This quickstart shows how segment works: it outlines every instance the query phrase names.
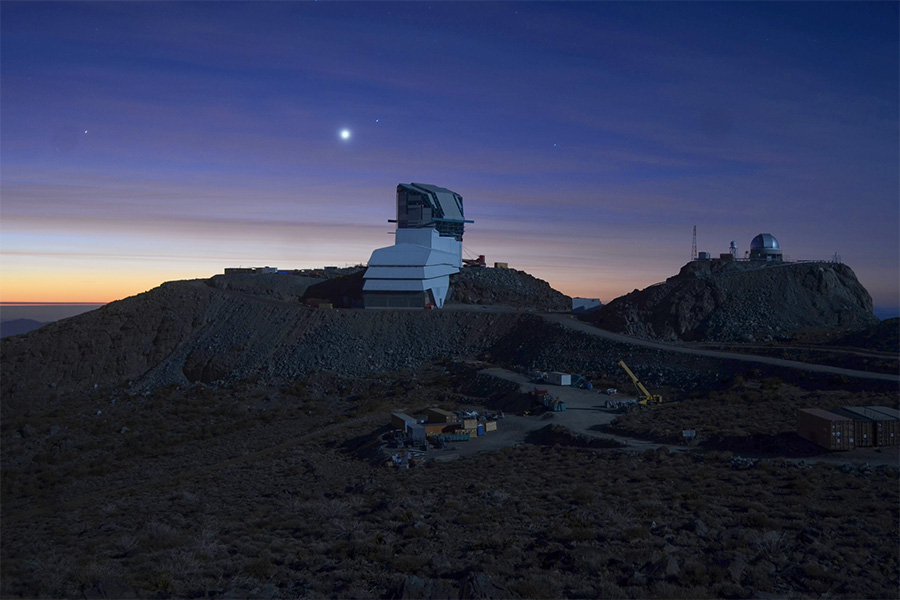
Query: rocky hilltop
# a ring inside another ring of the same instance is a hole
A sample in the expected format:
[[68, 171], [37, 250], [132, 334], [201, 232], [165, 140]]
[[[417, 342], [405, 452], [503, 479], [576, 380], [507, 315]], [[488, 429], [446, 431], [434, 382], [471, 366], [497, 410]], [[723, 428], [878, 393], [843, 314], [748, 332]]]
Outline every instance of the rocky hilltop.
[[848, 331], [862, 330], [879, 322], [874, 315], [871, 297], [848, 265], [832, 263], [795, 263], [761, 264], [750, 262], [692, 261], [663, 283], [632, 292], [613, 301], [594, 314], [590, 320], [601, 328], [634, 336], [673, 341], [751, 341], [793, 336], [796, 332], [813, 328], [842, 329]]
[[[572, 308], [571, 298], [554, 289], [546, 282], [520, 270], [470, 267], [450, 276], [451, 285], [448, 303], [467, 305], [494, 305], [550, 312], [569, 312]], [[328, 300], [336, 307], [344, 308], [361, 307], [364, 269], [356, 273], [311, 284], [302, 296], [306, 299], [314, 298]]]
[[572, 298], [552, 288], [548, 283], [525, 272], [513, 269], [477, 268], [465, 268], [451, 277], [451, 296], [448, 302], [473, 305], [500, 305], [551, 312], [568, 312], [572, 310]]

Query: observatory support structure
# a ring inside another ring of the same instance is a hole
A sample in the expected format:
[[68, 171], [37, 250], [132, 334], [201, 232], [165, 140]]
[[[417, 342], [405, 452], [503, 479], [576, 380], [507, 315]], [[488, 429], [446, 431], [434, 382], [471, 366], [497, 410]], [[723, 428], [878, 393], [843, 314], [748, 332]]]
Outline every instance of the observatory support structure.
[[364, 276], [363, 296], [365, 308], [442, 308], [449, 292], [449, 276], [458, 272], [462, 265], [462, 239], [465, 223], [472, 223], [464, 218], [462, 197], [451, 190], [428, 184], [398, 184], [397, 191], [397, 224], [395, 245], [373, 251]]

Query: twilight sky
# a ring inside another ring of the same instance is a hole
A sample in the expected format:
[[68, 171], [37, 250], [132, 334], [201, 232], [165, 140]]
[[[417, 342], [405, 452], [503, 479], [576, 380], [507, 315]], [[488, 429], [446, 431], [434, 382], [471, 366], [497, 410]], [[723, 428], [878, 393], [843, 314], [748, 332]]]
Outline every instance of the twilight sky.
[[0, 301], [105, 302], [141, 292], [167, 280], [210, 276], [229, 266], [307, 267], [365, 263], [373, 249], [390, 244], [396, 183], [416, 181], [448, 187], [465, 197], [468, 226], [464, 250], [529, 271], [569, 294], [610, 299], [672, 276], [690, 257], [692, 225], [697, 225], [699, 249], [721, 254], [734, 239], [742, 256], [757, 233], [774, 233], [789, 259], [826, 259], [838, 252], [882, 307], [900, 307], [900, 176], [898, 3], [182, 3], [21, 3], [0, 3], [0, 256]]

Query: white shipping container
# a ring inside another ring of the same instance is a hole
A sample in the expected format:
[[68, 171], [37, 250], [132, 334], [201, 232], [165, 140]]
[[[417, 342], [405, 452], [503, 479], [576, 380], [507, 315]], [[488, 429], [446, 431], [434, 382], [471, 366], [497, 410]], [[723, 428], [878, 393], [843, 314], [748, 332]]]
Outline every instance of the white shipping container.
[[548, 378], [548, 382], [555, 385], [566, 386], [571, 386], [571, 375], [567, 373], [557, 372], [550, 372]]

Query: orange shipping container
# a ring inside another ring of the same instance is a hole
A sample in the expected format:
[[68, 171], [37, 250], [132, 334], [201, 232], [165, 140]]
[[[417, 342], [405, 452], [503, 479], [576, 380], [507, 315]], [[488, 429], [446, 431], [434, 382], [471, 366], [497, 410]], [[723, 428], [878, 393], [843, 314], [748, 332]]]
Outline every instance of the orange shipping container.
[[457, 428], [457, 424], [439, 423], [427, 423], [423, 425], [425, 426], [426, 436], [437, 435], [444, 433], [448, 433], [452, 431]]
[[834, 450], [850, 450], [855, 447], [853, 425], [853, 421], [847, 417], [838, 415], [824, 410], [813, 408], [797, 410], [797, 433], [802, 437], [827, 449]]

